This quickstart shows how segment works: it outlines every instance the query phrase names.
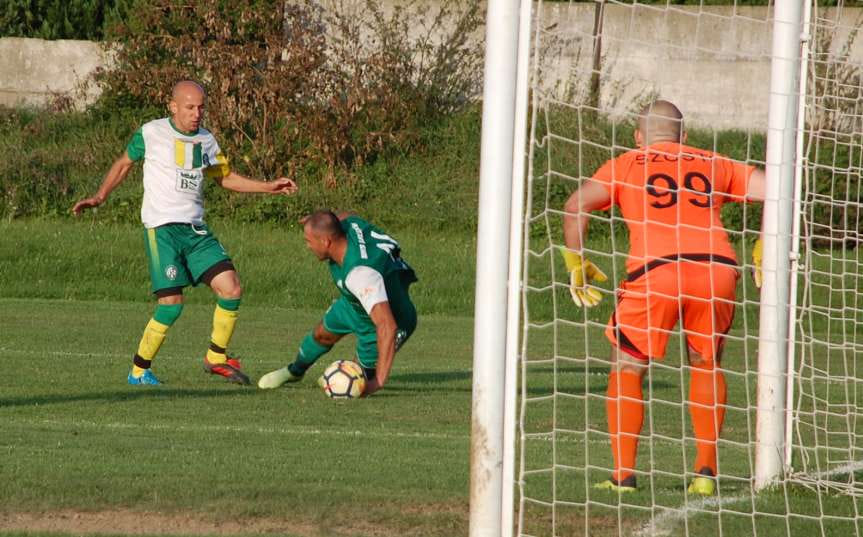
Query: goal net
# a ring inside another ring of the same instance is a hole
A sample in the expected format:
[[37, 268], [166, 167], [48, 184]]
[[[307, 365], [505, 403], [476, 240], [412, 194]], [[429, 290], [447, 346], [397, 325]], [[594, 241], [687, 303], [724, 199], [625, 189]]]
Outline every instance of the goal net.
[[[770, 391], [781, 391], [782, 408], [764, 408], [764, 371], [759, 376], [759, 357], [766, 357], [761, 297], [750, 276], [753, 246], [762, 229], [762, 203], [726, 203], [721, 214], [740, 266], [733, 323], [725, 338], [720, 367], [727, 385], [724, 421], [717, 442], [716, 491], [708, 496], [687, 490], [696, 476], [696, 438], [690, 413], [690, 370], [686, 335], [679, 323], [670, 333], [664, 359], [653, 360], [643, 380], [644, 413], [635, 466], [637, 490], [625, 493], [596, 488], [614, 469], [607, 415], [611, 347], [605, 331], [615, 310], [618, 284], [628, 278], [625, 263], [630, 246], [625, 219], [618, 208], [592, 212], [582, 254], [608, 274], [608, 283], [594, 283], [604, 297], [596, 308], [577, 308], [569, 294], [570, 276], [562, 257], [565, 202], [605, 162], [635, 148], [634, 132], [640, 109], [657, 99], [670, 100], [682, 111], [688, 144], [763, 169], [767, 166], [768, 122], [775, 7], [678, 5], [667, 2], [573, 2], [541, 0], [533, 3], [522, 289], [522, 321], [519, 366], [514, 533], [525, 536], [720, 535], [728, 536], [859, 535], [863, 532], [863, 384], [863, 183], [863, 41], [856, 38], [863, 16], [860, 8], [807, 6], [796, 54], [801, 60], [788, 96], [800, 101], [803, 121], [788, 121], [780, 126], [798, 140], [784, 154], [800, 192], [784, 205], [792, 210], [772, 232], [775, 245], [790, 245], [764, 267], [787, 264], [787, 296], [785, 327], [774, 342], [790, 372], [776, 375]], [[768, 486], [757, 483], [760, 444], [775, 451], [781, 469]], [[779, 416], [779, 440], [764, 441], [759, 410]]]

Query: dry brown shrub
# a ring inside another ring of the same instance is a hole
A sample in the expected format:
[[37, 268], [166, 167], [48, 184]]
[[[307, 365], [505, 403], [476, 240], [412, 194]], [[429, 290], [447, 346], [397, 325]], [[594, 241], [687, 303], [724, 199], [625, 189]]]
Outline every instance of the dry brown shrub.
[[108, 46], [116, 48], [116, 66], [97, 75], [107, 100], [127, 105], [164, 106], [175, 81], [187, 78], [201, 81], [208, 93], [206, 126], [215, 133], [235, 166], [258, 177], [317, 175], [331, 185], [390, 148], [407, 148], [418, 139], [419, 127], [455, 110], [477, 95], [480, 84], [482, 47], [478, 40], [483, 14], [478, 1], [444, 0], [433, 13], [422, 1], [408, 1], [387, 12], [380, 1], [334, 2], [325, 8], [313, 1], [287, 2], [280, 0], [155, 0], [143, 4], [126, 26], [116, 29]]

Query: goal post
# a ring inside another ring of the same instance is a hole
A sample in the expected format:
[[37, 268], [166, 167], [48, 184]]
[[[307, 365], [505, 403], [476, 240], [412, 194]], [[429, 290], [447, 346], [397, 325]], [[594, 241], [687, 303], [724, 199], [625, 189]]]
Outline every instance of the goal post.
[[[518, 216], [514, 225], [511, 213], [520, 203], [523, 186], [523, 173], [514, 176], [513, 169], [522, 165], [525, 140], [523, 123], [526, 119], [526, 61], [519, 66], [519, 55], [526, 57], [527, 43], [519, 44], [522, 1], [529, 4], [529, 0], [489, 0], [487, 8], [478, 222], [473, 364], [470, 499], [470, 537], [497, 537], [512, 528], [512, 488], [515, 433], [515, 355], [518, 339], [511, 340], [506, 334], [517, 321], [508, 321], [508, 313], [517, 315], [518, 301], [508, 289], [518, 284], [517, 265], [510, 257], [511, 236], [518, 236], [521, 228]], [[516, 135], [516, 123], [523, 124]], [[514, 249], [516, 258], [520, 258], [520, 252]], [[508, 530], [502, 530], [505, 519]], [[510, 505], [504, 512], [503, 503]], [[515, 151], [515, 141], [521, 146]]]
[[[797, 311], [798, 302], [799, 272], [801, 268], [800, 257], [800, 245], [802, 210], [801, 211], [804, 174], [804, 147], [806, 115], [806, 98], [808, 83], [808, 72], [812, 35], [810, 28], [811, 24], [812, 6], [807, 0], [804, 4], [800, 39], [801, 45], [798, 80], [796, 153], [794, 177], [794, 185], [790, 259], [791, 267], [791, 277], [789, 295], [789, 312]], [[795, 316], [791, 313], [786, 319], [789, 338], [787, 349], [785, 410], [783, 466], [786, 472], [792, 470], [794, 416], [793, 409], [797, 347]]]
[[775, 482], [784, 470], [786, 401], [787, 387], [790, 382], [787, 372], [789, 341], [788, 321], [789, 315], [790, 261], [792, 226], [792, 216], [795, 211], [794, 184], [797, 161], [798, 124], [800, 59], [804, 0], [777, 2], [774, 12], [766, 159], [766, 191], [762, 218], [763, 262], [763, 283], [761, 288], [758, 363], [758, 383], [755, 476], [755, 489], [761, 489]]
[[516, 453], [516, 435], [518, 376], [518, 368], [522, 326], [521, 305], [521, 287], [523, 259], [523, 250], [525, 227], [522, 220], [525, 210], [525, 178], [526, 160], [530, 158], [527, 141], [528, 98], [530, 43], [532, 4], [531, 0], [520, 0], [519, 12], [516, 85], [515, 90], [516, 101], [514, 117], [512, 193], [510, 232], [509, 239], [510, 244], [507, 293], [507, 325], [505, 358], [503, 460], [502, 464], [501, 537], [511, 537], [514, 526], [514, 504]]

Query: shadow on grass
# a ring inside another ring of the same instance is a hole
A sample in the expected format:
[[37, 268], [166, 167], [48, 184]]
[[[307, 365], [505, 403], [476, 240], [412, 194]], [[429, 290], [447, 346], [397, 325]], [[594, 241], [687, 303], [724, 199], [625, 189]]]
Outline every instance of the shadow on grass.
[[[472, 371], [439, 371], [393, 375], [383, 392], [396, 393], [418, 393], [447, 392], [470, 393], [472, 389]], [[558, 372], [557, 392], [571, 394], [590, 394], [605, 395], [607, 391], [607, 378], [591, 380], [589, 387], [584, 387], [584, 370], [562, 369]], [[527, 386], [526, 393], [530, 397], [550, 395], [555, 391], [552, 375], [553, 371], [550, 367], [547, 371], [537, 370], [532, 371], [538, 379]], [[651, 384], [654, 390], [674, 389], [678, 384], [654, 379]], [[586, 374], [593, 375], [607, 375], [609, 368], [591, 368]], [[449, 382], [460, 383], [452, 386], [441, 386]]]
[[[386, 391], [395, 392], [427, 392], [436, 391], [459, 392], [472, 392], [472, 385], [443, 387], [431, 385], [453, 382], [472, 381], [472, 372], [468, 370], [452, 371], [417, 372], [391, 375], [390, 382], [396, 381], [400, 386], [387, 385]], [[558, 376], [557, 392], [603, 394], [607, 393], [607, 379], [597, 380], [591, 380], [589, 388], [585, 389], [583, 380], [585, 375], [590, 375], [606, 377], [611, 369], [607, 367], [591, 367], [586, 370], [582, 368], [559, 368], [557, 372]], [[537, 381], [529, 384], [526, 391], [528, 395], [533, 396], [550, 394], [554, 390], [553, 379], [554, 369], [550, 367], [533, 368], [530, 372]], [[651, 383], [652, 389], [657, 390], [675, 388], [677, 384], [655, 379]], [[417, 384], [425, 386], [412, 388], [403, 384]], [[575, 382], [569, 382], [569, 378], [579, 379]]]
[[113, 403], [118, 403], [143, 399], [161, 399], [174, 398], [179, 399], [247, 395], [255, 394], [258, 390], [250, 388], [242, 390], [214, 389], [204, 389], [200, 390], [162, 387], [135, 388], [131, 387], [127, 390], [120, 390], [79, 394], [58, 394], [30, 395], [18, 398], [0, 398], [0, 409], [7, 407], [20, 407], [46, 405], [53, 405], [91, 401], [99, 401]]
[[412, 383], [419, 383], [423, 384], [432, 383], [436, 384], [457, 381], [472, 380], [472, 373], [468, 370], [459, 370], [455, 371], [440, 371], [418, 372], [398, 374], [391, 375], [391, 379], [399, 382]]

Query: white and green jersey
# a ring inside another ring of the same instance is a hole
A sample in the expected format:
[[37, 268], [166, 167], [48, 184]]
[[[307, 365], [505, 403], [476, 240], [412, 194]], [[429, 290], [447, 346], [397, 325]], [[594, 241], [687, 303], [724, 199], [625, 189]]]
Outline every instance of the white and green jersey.
[[329, 266], [333, 280], [343, 296], [361, 317], [366, 318], [375, 304], [388, 300], [397, 322], [403, 312], [408, 313], [414, 311], [407, 292], [409, 285], [417, 280], [413, 269], [401, 258], [399, 245], [396, 240], [368, 222], [356, 216], [350, 216], [340, 222], [347, 238], [347, 247], [342, 265], [330, 260]]
[[176, 129], [169, 117], [147, 122], [134, 133], [126, 151], [132, 161], [144, 160], [143, 167], [144, 194], [141, 211], [141, 218], [145, 228], [152, 228], [169, 223], [181, 223], [202, 224], [204, 215], [203, 198], [204, 178], [225, 177], [229, 171], [227, 161], [213, 135], [201, 127], [194, 133], [184, 133]]

